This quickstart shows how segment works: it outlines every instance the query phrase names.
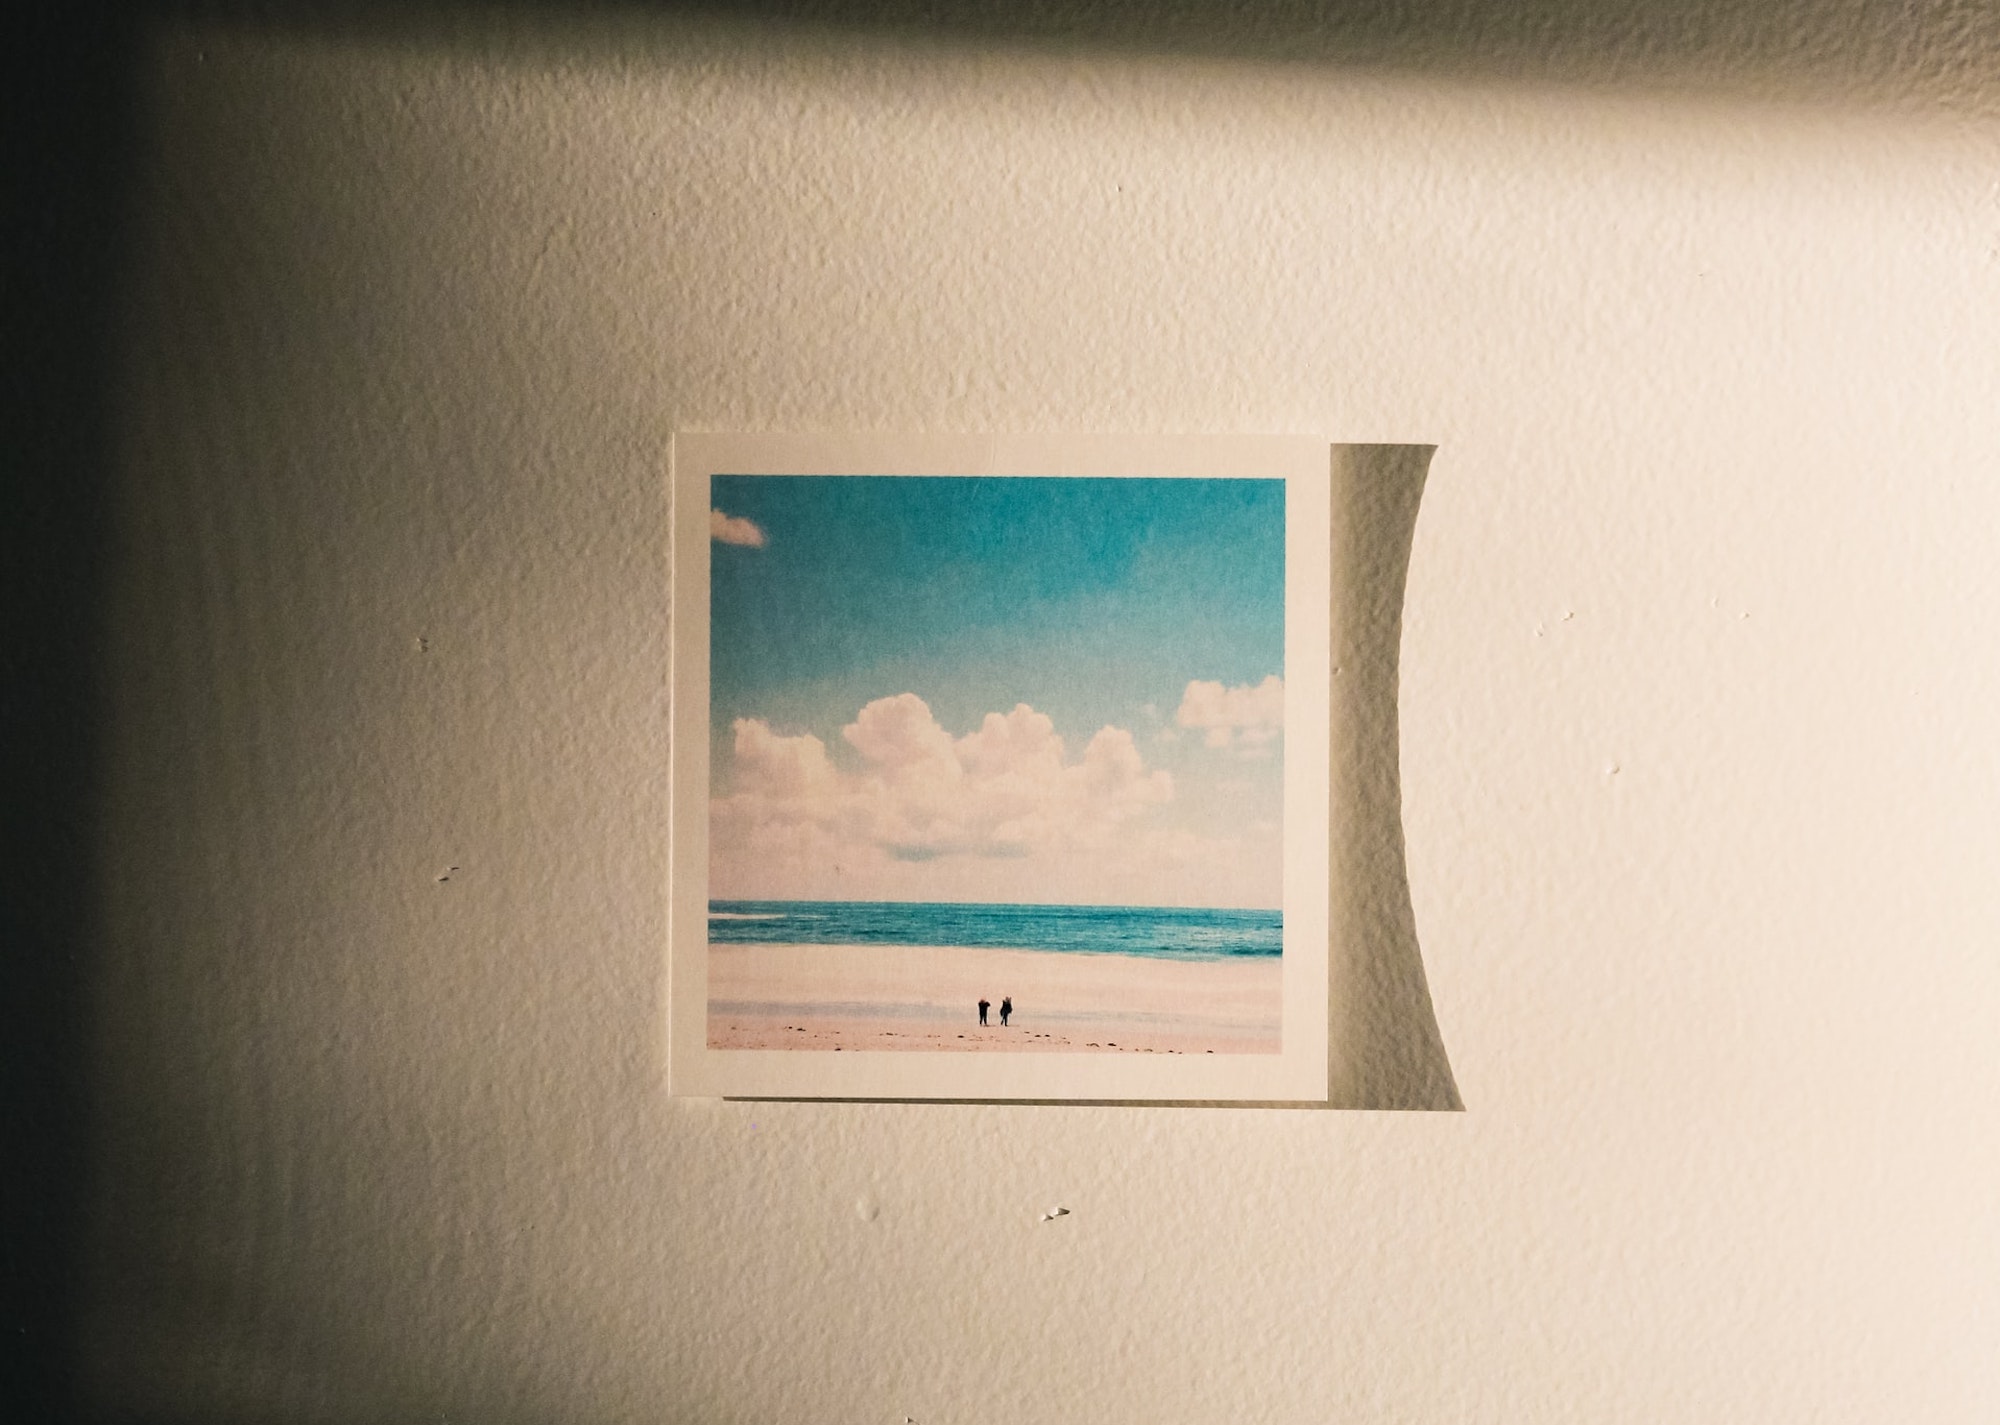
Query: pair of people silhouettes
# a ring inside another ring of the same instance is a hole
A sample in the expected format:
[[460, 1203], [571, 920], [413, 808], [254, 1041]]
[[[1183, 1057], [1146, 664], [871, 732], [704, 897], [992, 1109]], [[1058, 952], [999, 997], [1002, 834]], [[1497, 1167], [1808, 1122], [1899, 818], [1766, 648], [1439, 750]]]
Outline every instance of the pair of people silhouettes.
[[[1001, 1027], [1006, 1027], [1013, 1008], [1010, 996], [1004, 997], [999, 1010]], [[981, 1026], [988, 1026], [988, 1013], [991, 1003], [983, 997], [977, 1002], [978, 1020]]]

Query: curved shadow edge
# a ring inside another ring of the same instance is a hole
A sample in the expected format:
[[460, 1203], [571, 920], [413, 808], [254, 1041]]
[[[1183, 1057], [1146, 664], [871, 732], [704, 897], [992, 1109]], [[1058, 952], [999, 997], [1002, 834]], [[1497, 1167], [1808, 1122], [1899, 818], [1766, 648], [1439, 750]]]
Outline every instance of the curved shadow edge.
[[1398, 699], [1402, 612], [1416, 519], [1435, 446], [1424, 445], [1336, 445], [1332, 452], [1332, 609], [1329, 1015], [1329, 1107], [1383, 1110], [1463, 1110], [1438, 1026], [1420, 951], [1408, 881], [1401, 810]]

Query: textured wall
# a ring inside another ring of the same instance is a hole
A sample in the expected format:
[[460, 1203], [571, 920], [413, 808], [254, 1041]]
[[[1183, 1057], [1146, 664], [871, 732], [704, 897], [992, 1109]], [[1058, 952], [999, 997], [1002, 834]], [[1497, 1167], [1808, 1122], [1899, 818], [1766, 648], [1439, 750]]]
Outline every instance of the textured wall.
[[[91, 963], [93, 1154], [84, 1370], [96, 1401], [147, 1416], [315, 1420], [1989, 1420], [2000, 1407], [1996, 823], [2000, 484], [2000, 131], [1981, 109], [1633, 93], [1128, 49], [956, 47], [857, 31], [739, 31], [686, 22], [535, 42], [426, 30], [163, 31], [147, 62], [108, 611], [100, 949]], [[1414, 917], [1465, 1114], [680, 1103], [661, 1094], [667, 444], [674, 428], [1294, 431], [1437, 444], [1410, 564], [1402, 663], [1402, 784]]]

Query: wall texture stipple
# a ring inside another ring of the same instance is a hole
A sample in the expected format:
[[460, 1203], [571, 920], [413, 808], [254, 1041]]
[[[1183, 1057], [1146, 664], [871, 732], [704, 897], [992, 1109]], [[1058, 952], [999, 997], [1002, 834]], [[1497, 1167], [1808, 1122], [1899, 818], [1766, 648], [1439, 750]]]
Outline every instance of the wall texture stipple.
[[[1920, 6], [1898, 27], [1856, 7], [1687, 6], [1687, 26], [1554, 4], [1448, 23], [1169, 6], [1155, 28], [1116, 5], [915, 34], [893, 9], [296, 25], [157, 23], [145, 51], [105, 588], [103, 807], [89, 979], [90, 1186], [79, 1362], [91, 1408], [117, 1418], [329, 1420], [1987, 1421], [1999, 1406], [2000, 1209], [1995, 757], [2000, 283], [1994, 43], [1983, 10]], [[674, 430], [1263, 432], [1436, 446], [1411, 547], [1399, 653], [1400, 790], [1414, 929], [1463, 1114], [671, 1101], [662, 1090], [668, 608], [665, 455]]]

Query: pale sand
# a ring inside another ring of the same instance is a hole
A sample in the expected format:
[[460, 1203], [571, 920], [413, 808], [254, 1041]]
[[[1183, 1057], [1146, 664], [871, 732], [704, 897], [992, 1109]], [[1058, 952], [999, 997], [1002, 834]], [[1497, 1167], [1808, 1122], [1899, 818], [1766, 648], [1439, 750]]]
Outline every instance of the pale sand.
[[[1149, 960], [1127, 956], [953, 947], [715, 944], [709, 946], [708, 1045], [720, 1049], [910, 1050], [1201, 1053], [1277, 1053], [1280, 1048], [1282, 972], [1276, 956], [1205, 962]], [[1010, 1028], [999, 1026], [999, 1004], [1008, 995], [1016, 1004]], [[983, 994], [992, 1004], [987, 1028], [977, 1024], [976, 1003]]]

